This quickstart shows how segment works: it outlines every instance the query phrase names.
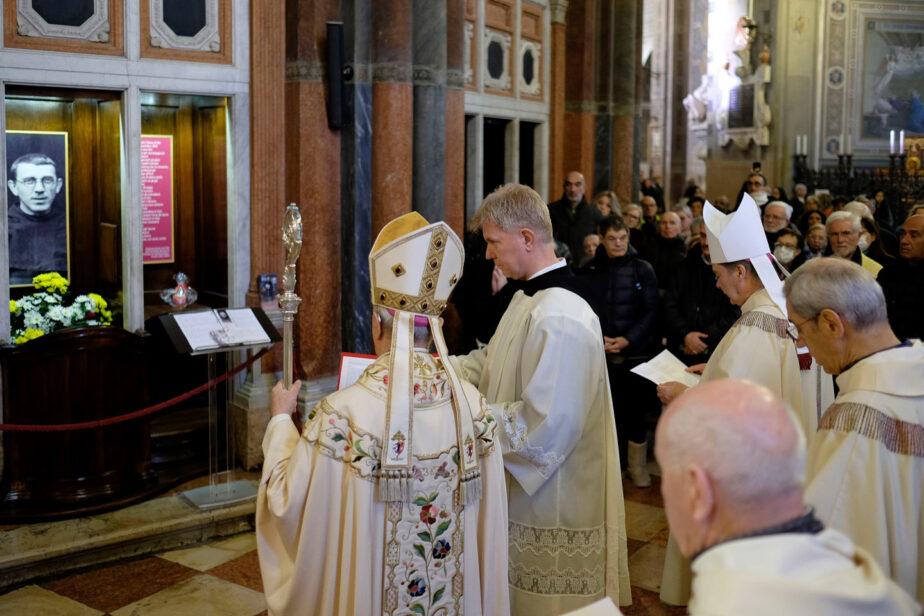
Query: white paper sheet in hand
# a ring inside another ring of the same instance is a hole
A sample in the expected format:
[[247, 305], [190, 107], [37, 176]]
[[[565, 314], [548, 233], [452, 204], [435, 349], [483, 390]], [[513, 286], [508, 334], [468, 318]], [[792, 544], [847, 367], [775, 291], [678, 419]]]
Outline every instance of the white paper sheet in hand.
[[700, 376], [686, 371], [686, 365], [669, 351], [665, 350], [652, 359], [631, 369], [631, 371], [657, 384], [661, 384], [671, 381], [677, 381], [691, 387], [700, 383]]

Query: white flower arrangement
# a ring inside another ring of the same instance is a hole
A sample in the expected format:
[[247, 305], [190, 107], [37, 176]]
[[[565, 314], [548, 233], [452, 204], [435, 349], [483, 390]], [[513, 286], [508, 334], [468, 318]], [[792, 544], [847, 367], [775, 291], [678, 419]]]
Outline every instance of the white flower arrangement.
[[100, 295], [93, 293], [77, 296], [70, 305], [65, 305], [63, 301], [68, 289], [68, 281], [55, 272], [38, 275], [33, 280], [33, 284], [38, 292], [10, 302], [11, 320], [11, 338], [15, 344], [21, 344], [65, 327], [109, 325], [113, 319], [107, 303]]

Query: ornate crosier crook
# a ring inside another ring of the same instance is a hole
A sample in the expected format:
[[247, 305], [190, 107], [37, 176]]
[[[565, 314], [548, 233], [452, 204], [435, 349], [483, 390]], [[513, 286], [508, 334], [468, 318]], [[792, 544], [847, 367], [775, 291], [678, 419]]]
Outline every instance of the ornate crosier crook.
[[294, 203], [290, 203], [286, 208], [283, 228], [283, 241], [287, 252], [282, 284], [284, 292], [279, 296], [279, 303], [283, 318], [283, 385], [288, 389], [294, 380], [293, 349], [293, 329], [294, 317], [301, 299], [294, 293], [296, 278], [296, 265], [302, 245], [302, 227], [301, 218], [298, 207]]

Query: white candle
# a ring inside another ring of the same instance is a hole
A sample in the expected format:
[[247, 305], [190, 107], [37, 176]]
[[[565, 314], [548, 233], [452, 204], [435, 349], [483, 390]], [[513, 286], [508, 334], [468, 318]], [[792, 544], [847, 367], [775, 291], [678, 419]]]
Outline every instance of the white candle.
[[900, 132], [899, 143], [899, 147], [898, 154], [903, 154], [904, 152], [904, 148], [905, 132], [903, 128]]
[[846, 147], [845, 145], [846, 154], [850, 155], [852, 153], [851, 148], [851, 137], [849, 133], [846, 137]]
[[896, 154], [895, 153], [895, 131], [891, 129], [890, 134], [890, 155]]
[[839, 155], [843, 153], [844, 137], [844, 133], [840, 133], [838, 137], [838, 147], [837, 154]]
[[808, 138], [807, 134], [803, 134], [802, 139], [802, 151], [803, 155], [807, 155], [807, 138]]
[[800, 136], [797, 135], [795, 141], [795, 155], [797, 155], [801, 154], [800, 149]]

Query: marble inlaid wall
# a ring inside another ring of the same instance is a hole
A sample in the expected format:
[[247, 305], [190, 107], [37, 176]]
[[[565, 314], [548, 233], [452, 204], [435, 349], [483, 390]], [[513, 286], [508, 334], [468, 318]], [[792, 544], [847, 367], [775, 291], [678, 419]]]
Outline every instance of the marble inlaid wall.
[[414, 94], [413, 143], [413, 208], [429, 221], [442, 220], [445, 213], [446, 157], [446, 64], [447, 60], [446, 3], [427, 0], [413, 0], [413, 72]]
[[353, 78], [347, 81], [344, 90], [344, 115], [346, 122], [341, 131], [341, 225], [342, 258], [341, 319], [344, 350], [360, 353], [371, 353], [371, 304], [369, 286], [368, 254], [373, 240], [371, 235], [372, 211], [372, 87], [368, 68], [371, 62], [371, 0], [353, 0], [342, 4], [342, 16], [345, 26], [345, 62], [353, 67]]

